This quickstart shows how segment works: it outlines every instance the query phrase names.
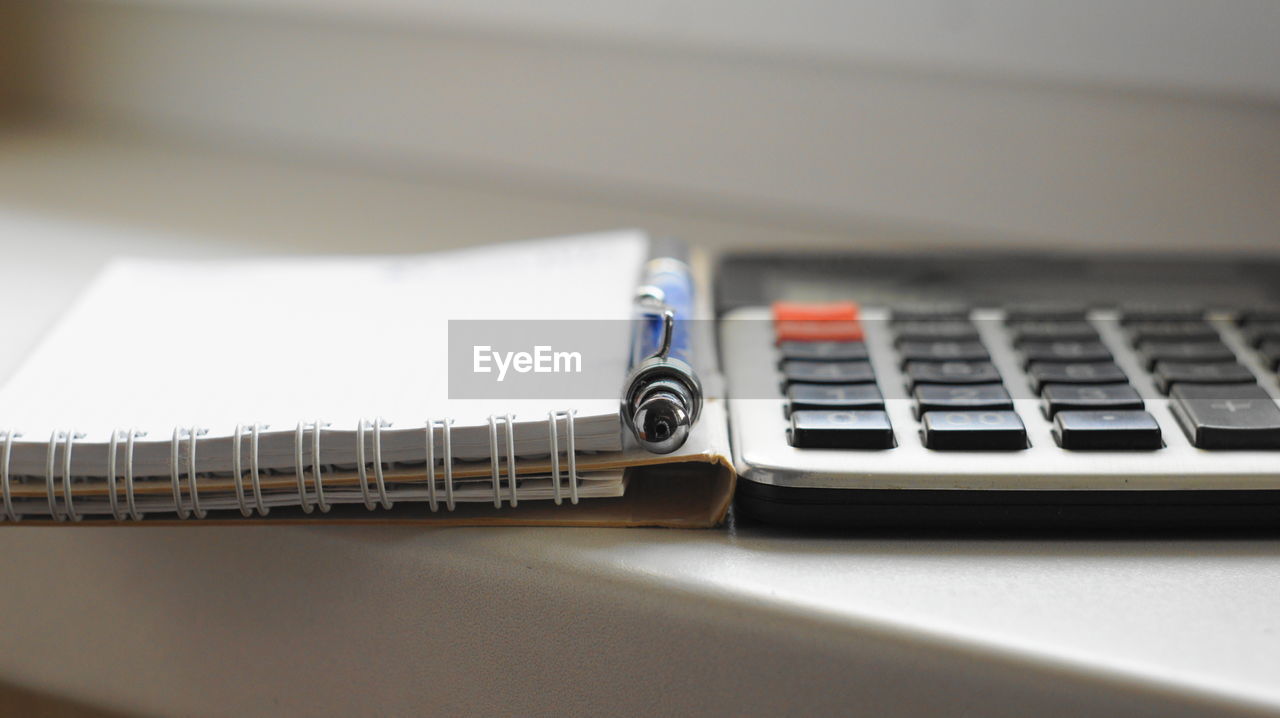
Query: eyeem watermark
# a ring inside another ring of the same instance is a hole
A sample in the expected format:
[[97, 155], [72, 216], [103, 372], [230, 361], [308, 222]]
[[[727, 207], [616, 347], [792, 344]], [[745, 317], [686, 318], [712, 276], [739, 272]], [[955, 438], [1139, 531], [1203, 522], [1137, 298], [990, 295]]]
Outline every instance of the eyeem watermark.
[[495, 351], [491, 345], [475, 345], [473, 349], [473, 372], [488, 374], [496, 371], [498, 383], [505, 381], [508, 371], [514, 371], [520, 374], [534, 373], [539, 374], [563, 373], [582, 374], [582, 353], [575, 351], [555, 351], [550, 345], [535, 345], [532, 352], [524, 351]]
[[541, 400], [618, 399], [627, 368], [630, 345], [630, 322], [623, 320], [450, 320], [448, 334], [449, 397], [456, 399], [494, 400]]

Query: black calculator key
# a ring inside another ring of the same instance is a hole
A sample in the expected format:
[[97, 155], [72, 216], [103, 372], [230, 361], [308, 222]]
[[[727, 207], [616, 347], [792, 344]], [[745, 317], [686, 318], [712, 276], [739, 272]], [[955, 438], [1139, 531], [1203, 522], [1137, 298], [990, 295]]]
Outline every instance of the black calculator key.
[[1236, 358], [1235, 353], [1227, 346], [1220, 341], [1206, 342], [1183, 342], [1152, 341], [1141, 344], [1138, 348], [1149, 369], [1159, 361], [1177, 361], [1206, 363], [1219, 362], [1233, 362]]
[[871, 363], [864, 361], [840, 362], [784, 361], [781, 369], [787, 382], [843, 384], [875, 382], [875, 375]]
[[1244, 326], [1265, 322], [1273, 322], [1280, 323], [1280, 306], [1269, 306], [1267, 307], [1260, 307], [1244, 310], [1239, 313], [1237, 318], [1239, 323]]
[[1144, 402], [1138, 392], [1129, 384], [1045, 384], [1040, 391], [1044, 402], [1043, 407], [1046, 415], [1051, 417], [1061, 411], [1136, 410], [1144, 409]]
[[1089, 309], [1085, 304], [1070, 302], [1028, 302], [1005, 306], [1005, 317], [1007, 322], [1034, 321], [1059, 321], [1084, 320]]
[[1269, 340], [1261, 344], [1259, 348], [1259, 354], [1264, 363], [1273, 371], [1280, 371], [1280, 340]]
[[1161, 361], [1156, 364], [1153, 374], [1158, 387], [1163, 393], [1168, 393], [1173, 385], [1180, 383], [1225, 384], [1256, 383], [1256, 378], [1248, 368], [1236, 362], [1224, 363], [1165, 362]]
[[931, 361], [981, 361], [989, 359], [989, 353], [982, 343], [975, 341], [904, 341], [898, 344], [898, 351], [903, 362], [916, 360]]
[[1260, 386], [1248, 384], [1224, 385], [1190, 384], [1177, 384], [1171, 392], [1171, 410], [1194, 445], [1203, 449], [1280, 449], [1280, 407]]
[[866, 345], [862, 342], [846, 342], [824, 341], [805, 342], [795, 341], [784, 341], [779, 344], [779, 349], [784, 360], [835, 361], [842, 361], [865, 360], [868, 356]]
[[894, 436], [887, 412], [876, 410], [833, 411], [793, 411], [791, 415], [790, 442], [792, 446], [803, 448], [872, 449], [885, 449], [894, 447]]
[[1163, 448], [1160, 426], [1148, 412], [1140, 410], [1105, 410], [1101, 411], [1061, 411], [1054, 418], [1053, 436], [1063, 449], [1074, 450], [1152, 450]]
[[1056, 383], [1063, 384], [1098, 384], [1127, 383], [1128, 379], [1122, 369], [1112, 362], [1067, 363], [1055, 362], [1032, 362], [1026, 370], [1036, 392], [1039, 393], [1046, 384]]
[[1000, 374], [994, 365], [989, 362], [916, 362], [907, 362], [905, 370], [911, 388], [926, 383], [941, 384], [974, 384], [995, 383], [1000, 381]]
[[970, 307], [966, 304], [955, 302], [937, 302], [931, 303], [904, 304], [896, 306], [891, 309], [891, 319], [895, 322], [932, 321], [941, 320], [964, 320], [968, 318], [970, 313]]
[[1025, 342], [1018, 346], [1026, 362], [1040, 361], [1059, 362], [1085, 362], [1108, 361], [1112, 360], [1112, 353], [1098, 341], [1067, 341], [1038, 342]]
[[1013, 335], [1015, 343], [1019, 345], [1028, 342], [1079, 341], [1098, 341], [1098, 334], [1096, 329], [1090, 322], [1080, 321], [1035, 321], [1031, 322], [1017, 322], [1010, 325], [1010, 330]]
[[810, 409], [884, 409], [884, 399], [878, 387], [872, 383], [862, 384], [793, 384], [788, 387], [786, 393], [791, 411]]
[[1015, 411], [931, 411], [922, 415], [922, 437], [926, 448], [937, 450], [1020, 450], [1028, 447], [1025, 425]]
[[1156, 304], [1134, 303], [1120, 306], [1121, 320], [1124, 324], [1136, 322], [1161, 321], [1189, 321], [1203, 318], [1205, 311], [1203, 306], [1195, 304]]
[[1135, 343], [1140, 343], [1146, 341], [1213, 341], [1219, 339], [1219, 332], [1211, 323], [1201, 320], [1171, 322], [1167, 321], [1147, 321], [1130, 323], [1127, 328]]
[[929, 411], [974, 410], [1012, 410], [1014, 406], [1011, 396], [1001, 383], [987, 384], [959, 385], [927, 384], [920, 384], [913, 389], [913, 396], [916, 402], [917, 417]]
[[1246, 326], [1243, 330], [1244, 335], [1251, 345], [1257, 346], [1266, 341], [1273, 340], [1280, 340], [1280, 322], [1260, 322]]
[[898, 344], [908, 341], [970, 341], [977, 340], [979, 335], [975, 326], [970, 321], [912, 321], [893, 325], [893, 330]]

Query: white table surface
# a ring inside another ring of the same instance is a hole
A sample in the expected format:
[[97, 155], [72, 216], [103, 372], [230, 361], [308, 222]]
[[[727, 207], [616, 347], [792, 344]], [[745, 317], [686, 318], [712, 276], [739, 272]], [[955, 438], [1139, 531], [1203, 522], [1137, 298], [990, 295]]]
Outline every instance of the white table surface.
[[[0, 680], [126, 711], [162, 714], [410, 714], [471, 708], [514, 713], [669, 712], [755, 714], [862, 711], [869, 715], [963, 712], [976, 715], [1280, 713], [1280, 542], [1266, 539], [1036, 539], [810, 536], [733, 524], [722, 530], [448, 529], [347, 527], [2, 528], [0, 544]], [[111, 254], [219, 255], [311, 249], [404, 250], [621, 225], [646, 225], [721, 245], [779, 235], [818, 245], [848, 240], [841, 233], [529, 193], [459, 181], [441, 183], [87, 140], [19, 135], [0, 141], [0, 312], [0, 376], [7, 376], [96, 268]]]

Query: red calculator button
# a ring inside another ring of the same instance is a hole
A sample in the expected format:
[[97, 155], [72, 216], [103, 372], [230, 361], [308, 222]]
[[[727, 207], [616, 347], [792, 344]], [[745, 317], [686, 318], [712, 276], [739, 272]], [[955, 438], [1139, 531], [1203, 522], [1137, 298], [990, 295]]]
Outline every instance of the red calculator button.
[[775, 337], [777, 342], [792, 341], [861, 341], [864, 337], [861, 324], [856, 320], [784, 320], [775, 322]]
[[858, 305], [853, 302], [812, 303], [779, 301], [771, 305], [775, 328], [775, 337], [778, 342], [787, 341], [858, 341], [863, 339], [863, 331], [858, 319]]
[[795, 321], [850, 321], [858, 319], [858, 305], [853, 302], [838, 302], [816, 303], [778, 301], [773, 303], [772, 308], [774, 322]]

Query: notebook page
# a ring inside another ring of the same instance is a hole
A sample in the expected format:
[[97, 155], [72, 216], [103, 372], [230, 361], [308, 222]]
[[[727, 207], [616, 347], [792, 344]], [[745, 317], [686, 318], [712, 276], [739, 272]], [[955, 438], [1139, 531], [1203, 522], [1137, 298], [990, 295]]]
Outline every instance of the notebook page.
[[[648, 240], [636, 231], [514, 243], [443, 253], [408, 256], [283, 258], [219, 261], [121, 260], [111, 264], [0, 393], [0, 427], [22, 430], [25, 443], [46, 441], [51, 430], [72, 428], [87, 435], [77, 442], [76, 463], [100, 461], [106, 454], [84, 449], [105, 443], [113, 429], [140, 428], [154, 441], [167, 441], [174, 426], [207, 428], [211, 437], [230, 435], [237, 423], [258, 422], [291, 432], [297, 422], [324, 419], [336, 429], [353, 429], [357, 419], [383, 417], [399, 427], [420, 427], [426, 417], [453, 417], [459, 444], [485, 439], [466, 435], [465, 426], [482, 425], [490, 414], [514, 412], [519, 420], [544, 421], [548, 410], [576, 408], [584, 437], [605, 436], [601, 450], [618, 449], [617, 399], [561, 401], [449, 401], [445, 344], [449, 319], [627, 319], [631, 314], [635, 284]], [[617, 348], [601, 361], [616, 368], [620, 386], [626, 372], [629, 339], [625, 322], [608, 323], [617, 336], [600, 337], [600, 346]], [[15, 451], [15, 464], [32, 463]]]

